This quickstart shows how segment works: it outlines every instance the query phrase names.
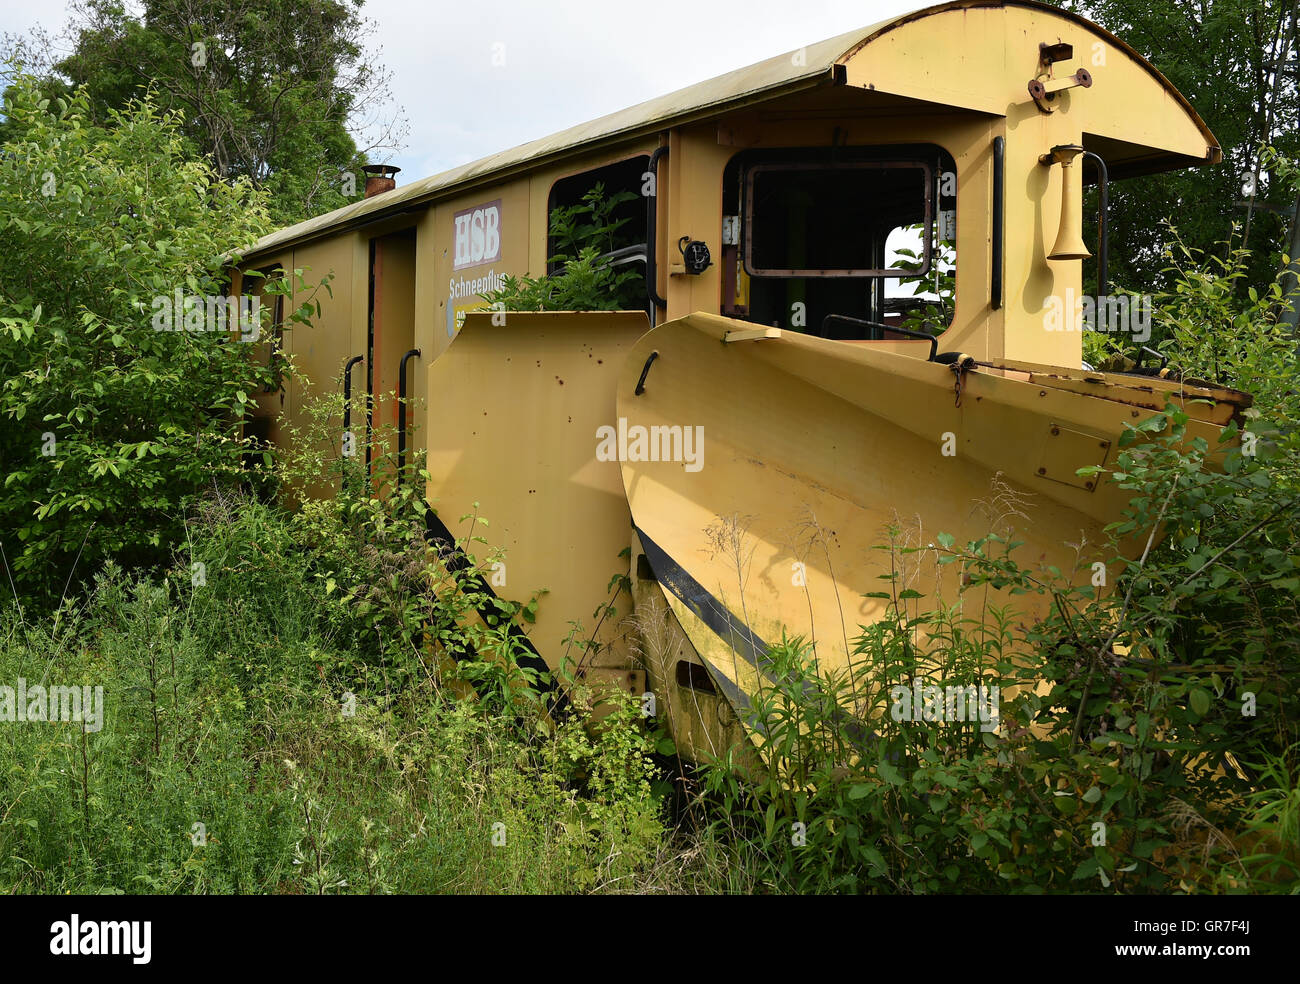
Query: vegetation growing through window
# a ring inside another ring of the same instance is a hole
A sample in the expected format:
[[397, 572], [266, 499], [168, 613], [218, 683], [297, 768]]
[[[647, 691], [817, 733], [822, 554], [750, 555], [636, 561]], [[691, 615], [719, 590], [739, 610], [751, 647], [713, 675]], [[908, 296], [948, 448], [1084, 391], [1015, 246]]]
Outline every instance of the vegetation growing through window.
[[[956, 279], [956, 251], [953, 242], [940, 239], [935, 235], [930, 270], [927, 274], [919, 274], [923, 266], [923, 256], [910, 247], [898, 247], [894, 262], [901, 269], [915, 271], [917, 275], [898, 279], [900, 285], [913, 287], [915, 294], [922, 295], [922, 299], [905, 307], [901, 327], [934, 335], [942, 334], [951, 324], [954, 314]], [[920, 235], [922, 225], [906, 227]]]
[[[269, 230], [265, 195], [243, 181], [224, 183], [206, 162], [187, 158], [179, 119], [144, 100], [96, 125], [85, 90], [51, 101], [25, 76], [5, 93], [6, 140], [0, 162], [0, 344], [0, 460], [6, 477], [0, 491], [0, 545], [15, 581], [56, 601], [74, 571], [92, 571], [110, 557], [126, 568], [157, 565], [183, 537], [182, 516], [213, 483], [246, 481], [244, 425], [262, 388], [275, 382], [267, 361], [248, 357], [270, 338], [270, 313], [291, 289], [285, 277], [268, 280], [257, 324], [239, 325], [206, 302], [227, 296], [223, 252], [244, 245]], [[286, 320], [302, 322], [313, 307], [305, 300]]]
[[631, 191], [621, 191], [607, 196], [604, 185], [598, 182], [574, 205], [553, 209], [550, 216], [550, 234], [557, 250], [548, 260], [559, 268], [556, 273], [535, 277], [506, 275], [500, 290], [481, 295], [488, 304], [509, 311], [548, 311], [640, 310], [644, 308], [644, 268], [641, 264], [615, 265], [607, 258], [608, 254], [632, 244], [622, 232], [629, 219], [613, 217], [619, 206], [639, 197]]

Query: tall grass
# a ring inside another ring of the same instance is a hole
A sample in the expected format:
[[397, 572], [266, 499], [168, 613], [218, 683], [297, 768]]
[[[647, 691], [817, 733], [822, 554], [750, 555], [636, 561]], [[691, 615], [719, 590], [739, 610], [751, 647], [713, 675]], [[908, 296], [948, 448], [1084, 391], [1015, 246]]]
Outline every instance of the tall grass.
[[247, 499], [212, 500], [191, 528], [191, 550], [164, 579], [131, 579], [108, 565], [88, 598], [63, 610], [57, 623], [30, 624], [11, 609], [0, 629], [0, 682], [103, 685], [105, 726], [93, 733], [74, 723], [25, 722], [0, 724], [0, 889], [13, 892], [279, 892], [549, 892], [637, 890], [642, 878], [676, 865], [660, 803], [650, 795], [650, 749], [632, 704], [623, 703], [594, 730], [577, 720], [556, 726], [453, 697], [448, 670], [428, 645], [422, 663], [374, 633], [372, 622], [319, 574], [340, 569], [328, 550], [348, 541], [343, 525], [323, 544], [321, 514], [308, 520]]

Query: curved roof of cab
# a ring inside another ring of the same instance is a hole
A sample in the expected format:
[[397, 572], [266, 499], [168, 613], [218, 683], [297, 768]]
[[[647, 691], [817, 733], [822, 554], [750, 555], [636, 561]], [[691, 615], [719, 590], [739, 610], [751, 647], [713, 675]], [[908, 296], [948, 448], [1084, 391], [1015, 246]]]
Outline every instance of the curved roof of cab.
[[[1101, 27], [1077, 14], [1034, 0], [956, 0], [918, 10], [791, 51], [429, 177], [416, 180], [394, 190], [362, 200], [271, 233], [241, 253], [245, 259], [422, 207], [452, 188], [458, 192], [488, 180], [499, 181], [513, 173], [534, 168], [580, 149], [591, 149], [648, 134], [815, 86], [844, 84], [846, 63], [867, 44], [902, 26], [930, 16], [964, 9], [1017, 7], [1046, 12], [1088, 30], [1126, 54], [1146, 70], [1203, 134], [1208, 152], [1203, 162], [1215, 163], [1222, 158], [1216, 139], [1190, 104], [1158, 70], [1130, 46]], [[803, 54], [801, 65], [792, 57], [797, 50]]]

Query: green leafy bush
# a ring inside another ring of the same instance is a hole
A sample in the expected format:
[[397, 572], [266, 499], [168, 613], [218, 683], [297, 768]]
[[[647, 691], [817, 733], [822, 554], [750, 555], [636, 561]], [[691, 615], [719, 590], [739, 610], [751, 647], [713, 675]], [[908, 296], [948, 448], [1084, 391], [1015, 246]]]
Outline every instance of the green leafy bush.
[[85, 731], [73, 723], [4, 723], [0, 736], [0, 892], [195, 892], [571, 892], [635, 890], [670, 854], [662, 810], [649, 792], [650, 746], [631, 698], [621, 700], [595, 729], [585, 726], [591, 700], [574, 693], [581, 714], [552, 726], [544, 723], [539, 699], [494, 704], [457, 696], [455, 668], [440, 656], [439, 638], [412, 638], [388, 613], [407, 587], [376, 607], [367, 607], [365, 584], [383, 584], [390, 566], [382, 550], [343, 565], [362, 526], [376, 522], [374, 501], [358, 495], [336, 511], [294, 515], [247, 497], [211, 498], [189, 525], [190, 546], [164, 580], [133, 579], [109, 563], [85, 603], [69, 602], [57, 618], [29, 624], [11, 608], [0, 626], [0, 680], [104, 686], [103, 727]]
[[0, 368], [0, 465], [6, 478], [0, 493], [0, 542], [20, 590], [55, 600], [71, 578], [95, 571], [106, 557], [132, 568], [164, 562], [182, 532], [182, 516], [204, 488], [243, 480], [243, 421], [258, 388], [270, 382], [269, 369], [240, 338], [257, 336], [261, 326], [239, 331], [155, 330], [154, 319], [176, 296], [225, 297], [221, 253], [252, 241], [268, 229], [264, 199], [245, 182], [225, 183], [204, 163], [186, 157], [178, 119], [146, 101], [134, 103], [103, 126], [93, 124], [84, 91], [52, 104], [22, 77], [5, 95], [6, 139], [0, 153]]
[[[900, 278], [897, 282], [901, 286], [912, 286], [915, 294], [932, 293], [934, 299], [920, 299], [905, 310], [901, 327], [934, 335], [942, 334], [952, 323], [956, 289], [956, 244], [938, 237], [939, 224], [935, 222], [930, 226], [933, 238], [930, 273], [919, 275], [924, 258], [914, 250], [906, 247], [899, 248], [894, 263], [900, 269], [918, 272], [913, 276]], [[924, 223], [905, 227], [919, 238], [924, 230]]]

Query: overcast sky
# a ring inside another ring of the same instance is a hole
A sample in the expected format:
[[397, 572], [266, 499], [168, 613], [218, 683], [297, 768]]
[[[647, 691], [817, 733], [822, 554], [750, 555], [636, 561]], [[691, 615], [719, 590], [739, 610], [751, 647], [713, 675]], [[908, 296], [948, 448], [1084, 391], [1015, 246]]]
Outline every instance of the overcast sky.
[[[405, 145], [390, 160], [401, 167], [400, 185], [798, 47], [880, 21], [925, 4], [914, 0], [659, 0], [475, 0], [453, 3], [442, 0], [368, 0], [362, 13], [377, 23], [371, 40], [380, 61], [393, 72], [393, 98], [410, 123]], [[29, 30], [36, 23], [58, 34], [66, 21], [64, 0], [41, 3], [0, 0], [0, 32]]]

